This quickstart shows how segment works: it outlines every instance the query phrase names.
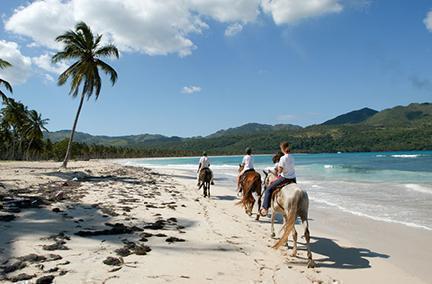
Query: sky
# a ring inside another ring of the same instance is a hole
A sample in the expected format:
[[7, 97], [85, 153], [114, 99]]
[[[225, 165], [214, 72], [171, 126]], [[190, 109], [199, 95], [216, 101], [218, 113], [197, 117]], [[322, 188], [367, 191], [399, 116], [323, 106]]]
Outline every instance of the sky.
[[271, 124], [289, 123], [305, 126], [322, 122], [343, 113], [365, 107], [380, 110], [398, 105], [432, 101], [432, 1], [428, 0], [148, 0], [42, 0], [38, 1], [0, 0], [0, 57], [12, 63], [14, 67], [0, 71], [0, 77], [10, 81], [14, 88], [13, 97], [50, 119], [48, 130], [53, 131], [71, 128], [79, 100], [68, 96], [68, 86], [59, 87], [56, 83], [58, 76], [71, 62], [53, 65], [50, 61], [51, 56], [62, 47], [54, 41], [56, 36], [73, 27], [79, 21], [85, 21], [96, 32], [104, 35], [104, 42], [114, 43], [122, 53], [118, 60], [106, 59], [119, 73], [118, 81], [113, 87], [106, 76], [99, 100], [92, 98], [84, 103], [77, 130], [96, 135], [122, 135], [152, 133], [174, 136], [190, 136], [207, 135], [218, 130], [253, 122]]

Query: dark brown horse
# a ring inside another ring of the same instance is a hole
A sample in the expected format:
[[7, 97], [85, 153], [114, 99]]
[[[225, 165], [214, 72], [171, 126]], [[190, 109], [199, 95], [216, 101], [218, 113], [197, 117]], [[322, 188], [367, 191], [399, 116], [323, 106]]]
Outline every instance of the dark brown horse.
[[[252, 214], [253, 207], [255, 203], [255, 199], [252, 192], [255, 192], [258, 197], [258, 213], [255, 220], [259, 220], [260, 215], [259, 213], [261, 206], [261, 199], [262, 195], [261, 188], [262, 183], [261, 182], [261, 177], [259, 173], [253, 170], [245, 172], [240, 178], [239, 182], [242, 193], [242, 200], [237, 204], [242, 204], [245, 209], [246, 215], [247, 213], [250, 217]], [[239, 168], [239, 173], [243, 171], [243, 167], [241, 164]]]
[[212, 174], [209, 168], [203, 168], [200, 170], [199, 177], [199, 182], [198, 191], [202, 186], [203, 188], [203, 196], [206, 197], [210, 197], [210, 188], [212, 176]]

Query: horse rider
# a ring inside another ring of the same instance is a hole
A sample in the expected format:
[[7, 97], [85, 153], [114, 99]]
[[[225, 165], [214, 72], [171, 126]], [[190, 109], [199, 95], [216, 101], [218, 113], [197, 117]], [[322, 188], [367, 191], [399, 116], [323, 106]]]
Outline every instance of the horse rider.
[[253, 159], [252, 154], [252, 149], [249, 147], [245, 149], [246, 154], [243, 158], [242, 163], [239, 165], [244, 168], [243, 169], [239, 174], [237, 178], [237, 193], [239, 194], [241, 191], [240, 185], [243, 175], [248, 171], [253, 171], [254, 169]]
[[210, 162], [207, 153], [204, 151], [201, 158], [200, 157], [197, 173], [197, 186], [199, 186], [200, 172], [203, 169], [207, 169], [210, 171], [211, 175], [211, 184], [214, 185], [213, 177], [213, 173], [211, 169], [210, 168]]
[[270, 207], [272, 194], [276, 189], [284, 186], [291, 183], [297, 183], [296, 179], [296, 175], [294, 167], [294, 159], [291, 154], [289, 142], [284, 142], [280, 144], [280, 149], [284, 154], [280, 159], [278, 166], [278, 178], [269, 186], [265, 192], [264, 200], [260, 213], [262, 216], [266, 216], [268, 213], [268, 208]]

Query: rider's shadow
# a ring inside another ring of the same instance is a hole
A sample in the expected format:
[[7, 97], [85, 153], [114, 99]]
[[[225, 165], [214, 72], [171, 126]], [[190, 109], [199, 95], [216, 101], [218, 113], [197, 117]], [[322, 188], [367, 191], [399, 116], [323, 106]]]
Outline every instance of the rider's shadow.
[[312, 240], [311, 245], [311, 249], [313, 253], [315, 253], [325, 256], [322, 258], [314, 258], [315, 262], [321, 267], [325, 267], [347, 269], [362, 269], [371, 267], [369, 260], [367, 258], [377, 257], [382, 258], [389, 258], [389, 255], [378, 253], [365, 248], [347, 247], [342, 247], [337, 244], [334, 240], [326, 238], [318, 237], [311, 237]]

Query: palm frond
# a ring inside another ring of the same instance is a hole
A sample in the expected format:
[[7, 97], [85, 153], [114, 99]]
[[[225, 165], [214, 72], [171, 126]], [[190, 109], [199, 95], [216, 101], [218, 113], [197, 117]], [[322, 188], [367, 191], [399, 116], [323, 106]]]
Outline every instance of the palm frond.
[[8, 62], [2, 59], [0, 59], [0, 69], [4, 69], [5, 68], [13, 66]]
[[113, 86], [116, 83], [118, 76], [116, 71], [109, 65], [103, 61], [99, 59], [96, 59], [96, 63], [105, 73], [106, 74], [110, 76], [110, 80], [111, 80]]
[[2, 86], [3, 85], [6, 89], [8, 91], [11, 93], [13, 93], [13, 91], [12, 87], [10, 83], [4, 80], [0, 79], [0, 86]]
[[95, 51], [95, 56], [105, 56], [119, 58], [119, 52], [117, 48], [113, 44], [109, 44], [100, 48]]

